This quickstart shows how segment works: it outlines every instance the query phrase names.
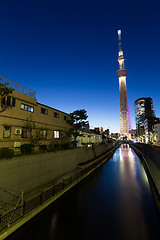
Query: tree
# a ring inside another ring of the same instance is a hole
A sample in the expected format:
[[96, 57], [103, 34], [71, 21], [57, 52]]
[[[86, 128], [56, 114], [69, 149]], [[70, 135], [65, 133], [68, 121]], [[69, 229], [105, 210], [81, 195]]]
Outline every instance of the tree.
[[34, 147], [38, 146], [41, 139], [45, 138], [47, 135], [47, 131], [44, 127], [38, 128], [37, 127], [34, 121], [33, 122], [31, 117], [29, 118], [27, 118], [27, 120], [25, 122], [26, 133], [30, 139], [31, 145], [32, 143]]
[[87, 111], [84, 109], [79, 109], [81, 110], [77, 110], [71, 113], [70, 114], [71, 118], [72, 119], [67, 121], [73, 124], [73, 128], [71, 129], [74, 139], [74, 147], [76, 147], [76, 140], [77, 136], [80, 136], [79, 131], [82, 128], [89, 123], [88, 122], [88, 121], [85, 120], [88, 118]]
[[60, 133], [59, 138], [56, 138], [52, 137], [50, 143], [50, 149], [54, 149], [56, 144], [57, 147], [56, 148], [60, 149], [65, 148], [69, 148], [71, 145], [72, 136], [72, 132], [69, 130], [60, 130]]
[[5, 83], [4, 85], [4, 83], [0, 83], [0, 100], [1, 108], [0, 112], [6, 111], [5, 110], [9, 107], [11, 107], [6, 104], [7, 103], [1, 104], [2, 103], [2, 99], [11, 94], [12, 94], [12, 93], [14, 89], [9, 87], [8, 88], [9, 83]]

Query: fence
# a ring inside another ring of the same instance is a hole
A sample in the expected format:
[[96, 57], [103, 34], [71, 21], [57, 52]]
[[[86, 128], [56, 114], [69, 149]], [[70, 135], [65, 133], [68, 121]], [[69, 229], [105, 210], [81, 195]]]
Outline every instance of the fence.
[[16, 221], [24, 216], [33, 210], [37, 207], [41, 205], [46, 201], [53, 197], [57, 194], [59, 193], [71, 184], [75, 182], [79, 179], [84, 176], [104, 161], [105, 158], [110, 158], [113, 154], [117, 147], [116, 145], [115, 147], [98, 160], [96, 160], [90, 164], [83, 168], [76, 171], [69, 176], [57, 181], [54, 185], [42, 190], [42, 191], [26, 200], [21, 202], [12, 208], [7, 211], [2, 213], [0, 216], [0, 231], [1, 231], [7, 227], [8, 227]]
[[36, 98], [36, 92], [31, 89], [24, 86], [16, 82], [1, 75], [0, 76], [0, 83], [4, 84], [8, 84], [7, 86], [14, 89], [15, 90], [19, 92], [34, 98]]

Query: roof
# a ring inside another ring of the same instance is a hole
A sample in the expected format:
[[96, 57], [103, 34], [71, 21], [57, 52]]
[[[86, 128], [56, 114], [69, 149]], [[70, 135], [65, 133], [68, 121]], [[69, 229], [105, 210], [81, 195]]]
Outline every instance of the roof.
[[65, 114], [66, 115], [70, 116], [71, 115], [67, 113], [60, 110], [54, 108], [41, 103], [38, 102], [36, 103], [40, 105], [51, 109]]
[[93, 131], [82, 128], [81, 127], [80, 131], [87, 133], [98, 135], [102, 135]]

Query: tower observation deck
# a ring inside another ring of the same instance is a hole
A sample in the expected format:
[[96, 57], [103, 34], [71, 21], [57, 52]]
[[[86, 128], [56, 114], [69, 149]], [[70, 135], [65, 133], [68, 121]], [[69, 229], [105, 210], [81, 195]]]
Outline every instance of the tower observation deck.
[[119, 70], [117, 71], [117, 75], [119, 79], [119, 84], [120, 102], [120, 133], [124, 135], [128, 135], [129, 131], [130, 129], [131, 131], [131, 124], [129, 111], [127, 93], [126, 79], [127, 73], [127, 69], [125, 69], [124, 62], [125, 58], [124, 60], [123, 52], [121, 46], [121, 30], [118, 30], [119, 44], [119, 54], [118, 58], [119, 66]]

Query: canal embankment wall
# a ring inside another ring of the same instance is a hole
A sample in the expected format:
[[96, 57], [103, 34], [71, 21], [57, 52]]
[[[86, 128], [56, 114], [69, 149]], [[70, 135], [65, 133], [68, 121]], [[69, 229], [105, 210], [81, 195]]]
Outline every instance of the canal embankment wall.
[[[61, 178], [57, 180], [53, 185], [48, 187], [44, 189], [32, 196], [27, 199], [23, 199], [20, 203], [8, 210], [0, 214], [0, 240], [4, 239], [40, 212], [44, 210], [48, 206], [53, 203], [67, 192], [69, 191], [86, 178], [91, 174], [98, 168], [104, 164], [108, 160], [109, 160], [119, 146], [119, 143], [115, 144], [109, 144], [108, 146], [98, 147], [99, 153], [101, 152], [100, 149], [105, 150], [107, 147], [107, 151], [94, 158], [92, 161], [88, 161], [84, 164], [80, 164], [80, 166], [72, 171], [68, 173]], [[97, 150], [93, 149], [94, 153], [94, 157]]]
[[146, 144], [137, 143], [135, 144], [132, 143], [131, 146], [135, 151], [140, 158], [141, 158], [148, 177], [148, 179], [150, 183], [152, 191], [156, 201], [159, 211], [160, 213], [160, 153], [159, 148], [157, 149], [153, 147], [155, 146], [150, 146]]
[[140, 143], [135, 143], [137, 144], [132, 144], [132, 146], [133, 146], [137, 149], [142, 152], [144, 156], [148, 163], [152, 162], [153, 163], [160, 169], [160, 147], [155, 147], [151, 145]]
[[51, 152], [15, 157], [9, 160], [4, 159], [0, 161], [0, 183], [1, 183], [0, 187], [16, 193], [16, 195], [20, 195], [22, 191], [26, 194], [33, 191], [41, 186], [46, 185], [51, 182], [58, 178], [75, 169], [79, 164], [83, 164], [87, 162], [95, 159], [99, 156], [108, 151], [114, 147], [116, 143], [111, 143], [107, 144], [103, 144], [96, 146], [93, 148], [81, 148], [62, 150], [64, 151]]

